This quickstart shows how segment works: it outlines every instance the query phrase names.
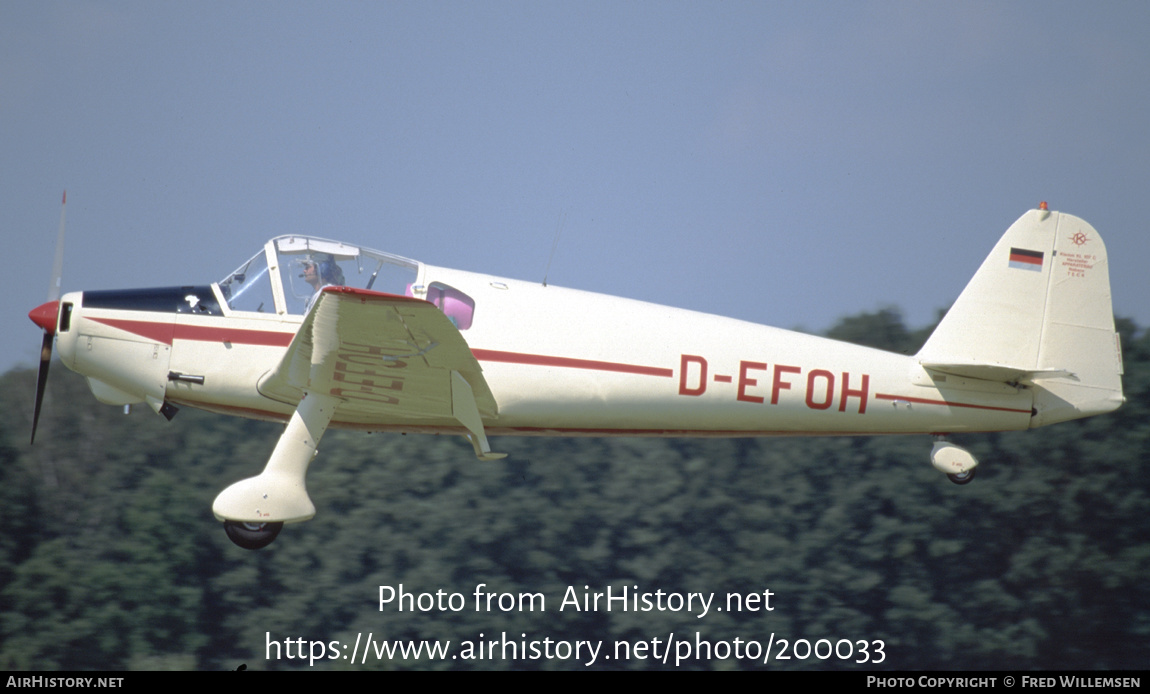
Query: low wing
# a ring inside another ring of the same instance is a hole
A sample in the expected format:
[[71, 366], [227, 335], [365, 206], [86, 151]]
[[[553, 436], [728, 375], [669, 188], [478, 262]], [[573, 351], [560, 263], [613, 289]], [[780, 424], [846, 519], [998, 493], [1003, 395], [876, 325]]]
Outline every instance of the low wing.
[[341, 400], [334, 419], [351, 424], [461, 424], [478, 437], [482, 437], [481, 417], [494, 418], [498, 409], [478, 363], [458, 329], [436, 306], [420, 299], [345, 287], [327, 287], [303, 322], [279, 366], [258, 383], [262, 395], [296, 405], [307, 390], [333, 396]]

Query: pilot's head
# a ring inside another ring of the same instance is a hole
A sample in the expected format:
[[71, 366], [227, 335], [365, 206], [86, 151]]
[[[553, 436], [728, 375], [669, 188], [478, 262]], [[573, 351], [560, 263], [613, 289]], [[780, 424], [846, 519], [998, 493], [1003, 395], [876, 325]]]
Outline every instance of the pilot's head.
[[327, 253], [312, 253], [303, 260], [303, 270], [302, 277], [315, 288], [325, 285], [343, 285], [345, 281], [342, 271], [332, 255]]

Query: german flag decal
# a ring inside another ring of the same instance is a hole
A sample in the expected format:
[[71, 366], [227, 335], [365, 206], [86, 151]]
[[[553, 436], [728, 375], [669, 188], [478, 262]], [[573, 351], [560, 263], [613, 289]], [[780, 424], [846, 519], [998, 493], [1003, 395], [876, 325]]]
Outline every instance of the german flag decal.
[[1036, 271], [1042, 271], [1044, 252], [1015, 248], [1010, 248], [1009, 267], [1017, 269]]

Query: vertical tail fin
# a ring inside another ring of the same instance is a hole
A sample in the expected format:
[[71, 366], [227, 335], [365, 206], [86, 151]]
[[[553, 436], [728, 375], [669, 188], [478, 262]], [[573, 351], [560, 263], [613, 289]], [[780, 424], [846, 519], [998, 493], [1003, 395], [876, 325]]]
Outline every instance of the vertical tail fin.
[[1035, 394], [1032, 427], [1113, 411], [1123, 402], [1121, 354], [1113, 319], [1106, 250], [1100, 235], [1088, 223], [1074, 216], [1040, 209], [1027, 212], [1008, 229], [916, 357], [928, 370], [990, 380], [1014, 382], [1033, 388]]

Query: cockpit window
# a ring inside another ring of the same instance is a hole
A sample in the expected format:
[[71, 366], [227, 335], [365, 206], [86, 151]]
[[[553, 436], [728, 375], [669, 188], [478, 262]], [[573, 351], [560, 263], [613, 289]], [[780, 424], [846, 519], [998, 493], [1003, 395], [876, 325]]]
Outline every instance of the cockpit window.
[[426, 299], [444, 312], [455, 327], [461, 331], [469, 329], [471, 326], [475, 309], [475, 302], [471, 297], [453, 287], [437, 282], [432, 282], [428, 287]]
[[[230, 310], [276, 314], [283, 313], [301, 315], [309, 310], [323, 288], [329, 286], [344, 286], [400, 295], [409, 295], [417, 277], [419, 264], [401, 257], [338, 242], [303, 236], [283, 236], [272, 240], [263, 250], [217, 284]], [[284, 306], [276, 306], [281, 296]]]
[[418, 265], [403, 258], [340, 243], [307, 237], [281, 237], [275, 241], [288, 313], [302, 314], [307, 312], [324, 286], [346, 286], [402, 295], [416, 279]]
[[261, 251], [238, 269], [219, 282], [219, 286], [228, 305], [232, 310], [241, 311], [276, 313], [274, 298], [265, 253]]

